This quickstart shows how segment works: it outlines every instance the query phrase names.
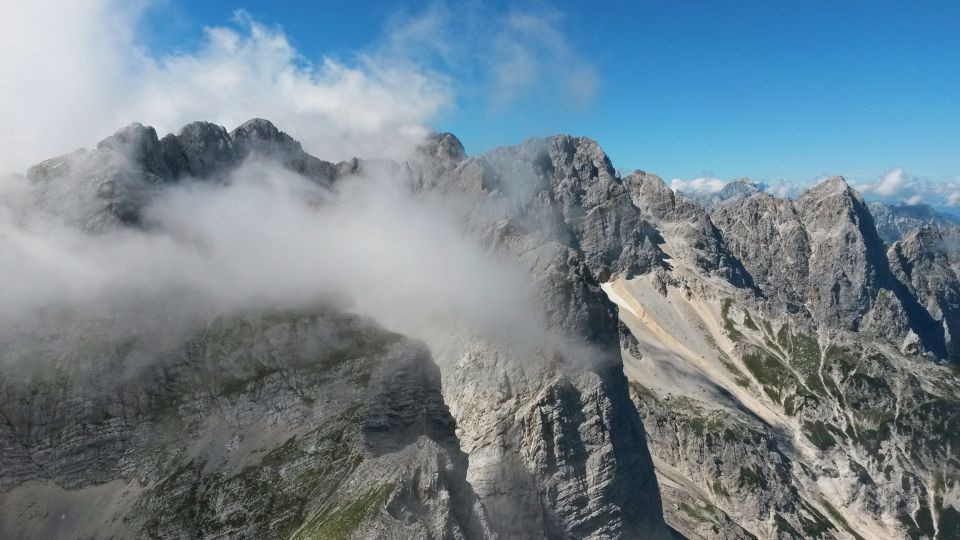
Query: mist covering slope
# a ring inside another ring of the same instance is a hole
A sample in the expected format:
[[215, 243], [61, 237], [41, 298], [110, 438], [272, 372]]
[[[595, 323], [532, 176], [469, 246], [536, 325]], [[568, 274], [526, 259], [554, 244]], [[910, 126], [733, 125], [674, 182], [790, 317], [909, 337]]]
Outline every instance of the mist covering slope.
[[[958, 349], [960, 294], [957, 230], [944, 224], [921, 228], [885, 245], [866, 202], [840, 178], [830, 179], [793, 200], [779, 199], [743, 184], [707, 209], [643, 170], [621, 177], [594, 140], [565, 136], [537, 139], [470, 158], [453, 135], [436, 135], [404, 162], [352, 160], [333, 165], [306, 154], [298, 143], [265, 120], [253, 120], [232, 131], [202, 122], [160, 139], [152, 128], [133, 124], [89, 150], [42, 162], [0, 199], [12, 288], [2, 301], [0, 435], [0, 526], [5, 536], [86, 535], [511, 538], [715, 538], [955, 537], [958, 524]], [[108, 522], [82, 521], [90, 513], [112, 516]]]

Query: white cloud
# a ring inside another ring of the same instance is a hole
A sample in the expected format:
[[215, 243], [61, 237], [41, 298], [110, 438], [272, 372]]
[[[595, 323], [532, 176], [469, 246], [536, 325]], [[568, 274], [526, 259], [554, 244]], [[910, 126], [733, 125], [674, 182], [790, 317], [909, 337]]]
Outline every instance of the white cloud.
[[300, 56], [280, 28], [265, 26], [239, 12], [232, 26], [207, 28], [201, 45], [195, 52], [151, 57], [135, 35], [146, 3], [115, 0], [81, 0], [66, 3], [41, 0], [10, 5], [0, 20], [0, 44], [7, 53], [0, 57], [0, 70], [7, 75], [0, 79], [0, 171], [18, 171], [42, 159], [93, 144], [119, 127], [135, 121], [155, 126], [161, 134], [176, 130], [192, 120], [204, 119], [232, 128], [253, 116], [268, 118], [300, 140], [308, 151], [331, 161], [357, 156], [398, 158], [405, 155], [428, 132], [427, 123], [452, 103], [453, 97], [447, 78], [388, 56], [385, 51], [360, 56], [350, 65], [325, 57], [315, 64]]
[[864, 185], [862, 192], [870, 192], [885, 197], [890, 197], [899, 194], [907, 181], [906, 177], [902, 168], [894, 168], [887, 172], [877, 181], [871, 184]]
[[671, 181], [671, 188], [676, 191], [681, 191], [693, 194], [706, 194], [719, 193], [728, 182], [714, 177], [702, 177], [686, 180], [676, 178]]
[[[847, 180], [856, 189], [868, 200], [876, 200], [913, 205], [920, 204], [927, 204], [935, 206], [960, 206], [960, 177], [936, 177], [912, 175], [897, 166], [872, 180], [864, 181]], [[708, 176], [687, 180], [674, 178], [671, 182], [672, 189], [693, 194], [709, 194], [718, 193], [729, 182], [713, 177]], [[826, 179], [832, 175], [823, 175], [810, 182], [802, 182], [779, 180], [762, 184], [761, 190], [780, 198], [797, 197], [810, 187]]]
[[909, 205], [915, 205], [920, 204], [924, 201], [923, 196], [919, 194], [916, 194], [906, 199], [904, 202]]
[[764, 191], [765, 191], [776, 197], [781, 198], [795, 197], [805, 186], [782, 180], [781, 180], [770, 183], [766, 183]]
[[[110, 320], [122, 328], [128, 319], [135, 331], [153, 330], [161, 324], [185, 325], [219, 314], [251, 309], [290, 308], [337, 301], [393, 329], [435, 344], [447, 338], [458, 325], [526, 341], [539, 339], [545, 331], [528, 301], [532, 298], [529, 273], [517, 262], [491, 254], [463, 231], [462, 219], [452, 199], [432, 199], [429, 194], [412, 195], [406, 183], [385, 172], [341, 180], [333, 192], [270, 163], [249, 162], [233, 173], [228, 184], [184, 182], [170, 187], [144, 210], [149, 226], [144, 229], [119, 228], [93, 233], [69, 225], [59, 212], [45, 212], [43, 207], [28, 212], [26, 181], [8, 183], [0, 192], [0, 266], [5, 284], [0, 289], [0, 344], [8, 332], [35, 331], [57, 323], [46, 318], [61, 315]], [[181, 328], [162, 326], [164, 333]]]
[[960, 205], [960, 177], [951, 177], [947, 176], [939, 177], [914, 175], [906, 172], [899, 166], [890, 170], [875, 180], [869, 181], [854, 182], [853, 184], [867, 199], [877, 199], [896, 203], [956, 206]]

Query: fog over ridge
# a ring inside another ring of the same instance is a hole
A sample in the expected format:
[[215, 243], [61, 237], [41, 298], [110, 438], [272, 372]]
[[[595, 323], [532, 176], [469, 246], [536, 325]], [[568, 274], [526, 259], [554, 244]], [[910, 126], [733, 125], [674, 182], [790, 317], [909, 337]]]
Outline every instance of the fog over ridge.
[[[344, 178], [327, 187], [289, 171], [266, 156], [252, 156], [221, 182], [187, 179], [162, 187], [144, 209], [142, 227], [111, 226], [99, 231], [85, 230], [61, 217], [62, 206], [51, 212], [36, 201], [37, 186], [22, 178], [6, 183], [0, 198], [0, 273], [6, 285], [0, 292], [0, 325], [6, 333], [55, 328], [61, 317], [104, 318], [120, 325], [156, 327], [163, 318], [187, 327], [221, 313], [335, 304], [369, 316], [393, 330], [436, 343], [457, 324], [533, 342], [544, 333], [529, 302], [528, 272], [516, 262], [490, 252], [467, 234], [457, 213], [465, 211], [454, 198], [414, 192], [395, 164], [370, 162], [359, 175]], [[44, 181], [53, 184], [78, 181], [68, 176]]]

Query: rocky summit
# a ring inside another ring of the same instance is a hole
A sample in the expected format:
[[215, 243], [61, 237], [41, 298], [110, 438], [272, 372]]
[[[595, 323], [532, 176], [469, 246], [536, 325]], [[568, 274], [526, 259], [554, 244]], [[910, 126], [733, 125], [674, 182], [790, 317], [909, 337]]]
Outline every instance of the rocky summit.
[[267, 161], [324, 189], [386, 170], [414, 199], [452, 202], [466, 241], [520, 269], [530, 292], [530, 331], [507, 333], [449, 322], [437, 347], [383, 328], [375, 312], [357, 313], [335, 301], [256, 309], [247, 307], [182, 321], [160, 340], [154, 327], [73, 313], [55, 314], [53, 330], [17, 333], [0, 339], [0, 537], [7, 538], [837, 538], [960, 539], [960, 225], [870, 204], [841, 177], [829, 178], [794, 199], [777, 198], [744, 179], [708, 201], [686, 196], [646, 171], [620, 175], [599, 145], [588, 138], [555, 135], [469, 157], [453, 134], [434, 135], [403, 164], [358, 159], [332, 164], [307, 154], [298, 142], [266, 120], [254, 119], [233, 130], [199, 121], [161, 139], [153, 128], [132, 124], [89, 149], [44, 161], [27, 171], [29, 212], [50, 212], [86, 236], [151, 231], [148, 205], [176, 185], [225, 185], [233, 172], [252, 159]]

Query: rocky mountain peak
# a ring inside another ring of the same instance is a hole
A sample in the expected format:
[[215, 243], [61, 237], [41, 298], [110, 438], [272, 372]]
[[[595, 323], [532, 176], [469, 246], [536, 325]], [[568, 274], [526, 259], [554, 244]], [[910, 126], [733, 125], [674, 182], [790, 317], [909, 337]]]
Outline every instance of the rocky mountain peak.
[[171, 177], [171, 172], [164, 158], [161, 144], [156, 131], [153, 127], [145, 126], [139, 123], [133, 123], [121, 129], [98, 143], [97, 149], [101, 151], [112, 151], [124, 156], [135, 166], [163, 178]]
[[434, 139], [436, 142], [433, 155], [440, 160], [450, 162], [459, 162], [465, 160], [467, 155], [461, 141], [452, 133], [445, 132], [436, 134]]
[[281, 131], [270, 121], [260, 118], [254, 118], [243, 123], [231, 132], [231, 136], [234, 140], [251, 139], [256, 139], [272, 141], [284, 142], [292, 140], [292, 137]]
[[288, 134], [279, 130], [275, 125], [264, 119], [256, 118], [246, 122], [230, 133], [230, 137], [241, 155], [246, 155], [252, 152], [270, 153], [279, 151], [288, 153], [302, 150], [301, 145]]
[[589, 188], [587, 184], [597, 180], [604, 182], [619, 182], [619, 178], [609, 158], [596, 141], [585, 137], [578, 137], [567, 135], [557, 135], [546, 139], [539, 144], [545, 144], [545, 149], [554, 170], [562, 173], [564, 179], [572, 182], [579, 189]]
[[824, 179], [811, 188], [813, 190], [823, 190], [842, 191], [852, 189], [843, 176], [835, 175], [834, 176], [830, 176]]
[[176, 137], [169, 135], [162, 140], [164, 152], [168, 157], [168, 163], [173, 164], [172, 169], [177, 176], [188, 174], [197, 177], [207, 177], [224, 168], [225, 165], [234, 165], [238, 160], [238, 154], [229, 133], [224, 127], [208, 122], [194, 122], [184, 126]]
[[658, 176], [643, 171], [637, 170], [625, 177], [623, 181], [630, 191], [634, 203], [647, 217], [658, 220], [662, 219], [675, 209], [676, 203], [676, 196], [673, 190]]
[[737, 197], [745, 197], [761, 192], [760, 186], [757, 184], [746, 178], [741, 178], [727, 184], [722, 188], [718, 195], [722, 200], [726, 200]]
[[842, 176], [832, 176], [812, 186], [802, 193], [798, 200], [804, 200], [819, 201], [829, 199], [843, 198], [837, 200], [859, 200], [862, 204], [862, 197], [856, 190], [852, 188]]

